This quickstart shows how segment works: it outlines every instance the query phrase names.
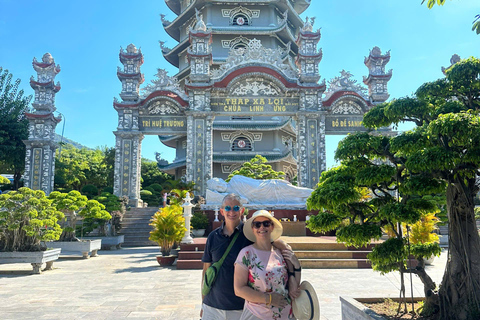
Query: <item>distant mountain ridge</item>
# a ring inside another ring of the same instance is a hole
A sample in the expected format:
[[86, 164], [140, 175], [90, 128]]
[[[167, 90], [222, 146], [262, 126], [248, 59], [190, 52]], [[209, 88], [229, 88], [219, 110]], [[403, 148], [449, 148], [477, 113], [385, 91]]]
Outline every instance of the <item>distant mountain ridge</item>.
[[94, 149], [87, 147], [79, 143], [65, 137], [62, 138], [62, 136], [58, 134], [55, 134], [55, 142], [59, 143], [62, 141], [64, 142], [62, 143], [67, 143], [72, 145], [76, 148], [80, 149], [84, 148], [92, 150], [94, 150]]

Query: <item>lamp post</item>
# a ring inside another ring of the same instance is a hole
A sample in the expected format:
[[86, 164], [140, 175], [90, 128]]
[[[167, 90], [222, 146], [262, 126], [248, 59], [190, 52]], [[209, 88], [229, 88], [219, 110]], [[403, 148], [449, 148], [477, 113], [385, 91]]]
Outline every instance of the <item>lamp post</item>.
[[182, 244], [190, 244], [194, 243], [193, 239], [190, 235], [190, 221], [192, 216], [191, 211], [193, 206], [194, 206], [191, 202], [192, 198], [190, 198], [190, 194], [188, 192], [185, 198], [184, 197], [184, 202], [182, 205], [184, 212], [183, 216], [185, 219], [185, 227], [186, 229], [185, 234], [181, 241]]

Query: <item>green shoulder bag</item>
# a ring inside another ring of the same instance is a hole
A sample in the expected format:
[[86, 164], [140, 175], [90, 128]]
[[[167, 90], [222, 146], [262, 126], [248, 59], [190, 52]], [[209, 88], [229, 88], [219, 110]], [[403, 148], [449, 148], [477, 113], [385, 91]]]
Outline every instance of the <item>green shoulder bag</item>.
[[202, 295], [205, 296], [209, 293], [212, 287], [220, 269], [225, 259], [232, 247], [238, 236], [240, 232], [237, 232], [227, 248], [225, 252], [220, 260], [214, 263], [206, 270], [204, 275], [202, 291]]

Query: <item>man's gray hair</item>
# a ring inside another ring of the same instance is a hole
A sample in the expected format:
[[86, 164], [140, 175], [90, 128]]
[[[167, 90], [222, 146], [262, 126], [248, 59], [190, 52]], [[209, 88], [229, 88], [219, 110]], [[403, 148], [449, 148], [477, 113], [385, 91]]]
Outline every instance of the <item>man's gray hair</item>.
[[233, 200], [237, 201], [240, 205], [242, 205], [240, 201], [241, 200], [240, 196], [234, 193], [230, 193], [225, 196], [222, 201], [222, 206], [224, 205], [226, 201], [231, 200]]

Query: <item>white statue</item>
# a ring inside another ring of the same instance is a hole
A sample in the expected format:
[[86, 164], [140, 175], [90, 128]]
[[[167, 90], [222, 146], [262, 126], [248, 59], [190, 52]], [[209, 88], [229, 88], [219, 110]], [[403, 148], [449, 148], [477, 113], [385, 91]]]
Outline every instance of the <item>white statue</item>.
[[241, 197], [241, 203], [252, 209], [257, 208], [304, 208], [306, 205], [306, 200], [314, 190], [308, 188], [298, 187], [294, 186], [285, 180], [278, 179], [258, 180], [239, 175], [235, 175], [227, 184], [223, 179], [215, 178], [207, 181], [206, 206], [213, 206], [221, 204], [224, 196], [229, 193], [235, 193]]

